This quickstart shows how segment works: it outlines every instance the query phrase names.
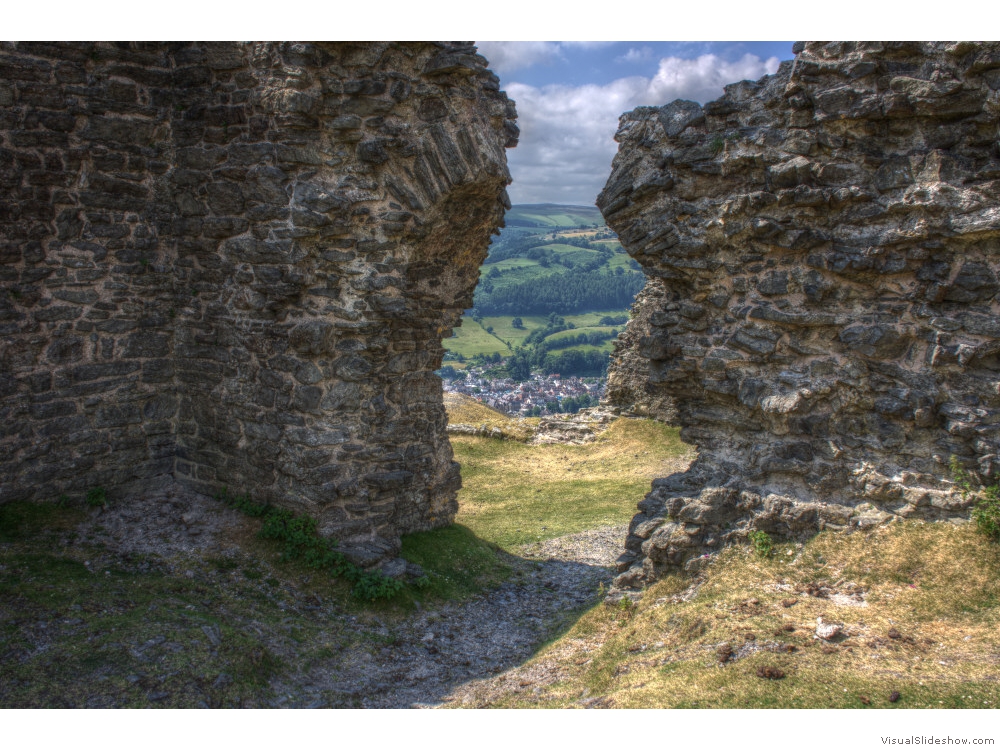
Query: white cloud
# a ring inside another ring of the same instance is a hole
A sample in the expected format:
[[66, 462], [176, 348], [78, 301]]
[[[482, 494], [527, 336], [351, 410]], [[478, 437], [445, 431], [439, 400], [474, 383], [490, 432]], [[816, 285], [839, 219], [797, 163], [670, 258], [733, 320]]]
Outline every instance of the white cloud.
[[726, 62], [711, 54], [702, 55], [695, 59], [671, 57], [661, 59], [657, 73], [650, 82], [649, 95], [662, 104], [678, 98], [689, 99], [704, 103], [721, 95], [724, 86], [737, 81], [749, 79], [754, 80], [766, 74], [776, 72], [779, 62], [775, 56], [763, 62], [759, 57], [748, 53], [735, 62]]
[[540, 88], [518, 83], [506, 84], [506, 92], [517, 104], [521, 134], [519, 147], [507, 153], [514, 181], [509, 190], [514, 203], [548, 202], [591, 205], [604, 185], [617, 147], [613, 140], [620, 114], [641, 105], [663, 105], [675, 99], [690, 99], [703, 103], [722, 95], [724, 85], [746, 79], [755, 79], [777, 70], [778, 58], [764, 60], [748, 54], [733, 63], [713, 55], [703, 55], [695, 59], [662, 58], [657, 72], [652, 78], [637, 76], [618, 79], [606, 85], [563, 86], [553, 85]]
[[653, 49], [647, 46], [640, 48], [631, 48], [623, 55], [615, 58], [615, 61], [621, 63], [636, 63], [652, 59], [654, 55]]
[[485, 42], [479, 41], [477, 45], [479, 53], [486, 57], [493, 71], [504, 74], [523, 69], [539, 63], [548, 63], [560, 57], [560, 44], [556, 42]]

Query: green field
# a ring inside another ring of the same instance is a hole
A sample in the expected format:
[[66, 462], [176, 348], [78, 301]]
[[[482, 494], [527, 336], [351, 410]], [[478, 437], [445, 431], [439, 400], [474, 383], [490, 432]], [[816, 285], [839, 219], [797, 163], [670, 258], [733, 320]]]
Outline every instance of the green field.
[[[443, 344], [447, 351], [470, 359], [477, 354], [490, 355], [497, 353], [504, 357], [511, 353], [511, 349], [520, 346], [531, 332], [546, 327], [547, 316], [521, 316], [524, 329], [515, 329], [512, 325], [513, 318], [509, 316], [494, 316], [484, 317], [481, 325], [467, 316], [463, 316], [461, 327], [455, 329], [456, 336], [445, 340]], [[567, 323], [573, 323], [574, 329], [552, 334], [550, 340], [556, 340], [574, 337], [580, 333], [601, 332], [610, 332], [612, 328], [622, 331], [625, 325], [603, 326], [597, 324], [602, 317], [628, 315], [628, 310], [592, 312], [563, 316]], [[584, 351], [605, 351], [610, 353], [613, 347], [613, 339], [598, 347], [588, 345], [568, 347], [559, 351], [579, 350]], [[467, 365], [449, 358], [445, 363], [461, 369]], [[493, 336], [485, 331], [486, 327], [493, 327]], [[508, 342], [511, 348], [504, 343]]]
[[[562, 318], [576, 330], [552, 334], [554, 342], [584, 333], [610, 333], [611, 327], [598, 324], [602, 316], [626, 317], [636, 288], [643, 282], [636, 264], [625, 253], [595, 207], [544, 205], [516, 205], [506, 214], [506, 227], [491, 245], [488, 260], [483, 266], [475, 295], [475, 307], [468, 311], [454, 337], [443, 342], [447, 352], [445, 363], [463, 370], [473, 357], [498, 355], [505, 358], [523, 345], [531, 332], [547, 327], [550, 313]], [[612, 352], [613, 344], [608, 340], [599, 343], [576, 344], [551, 351]], [[587, 365], [579, 361], [568, 366], [590, 375], [594, 366], [592, 358]], [[514, 328], [512, 319], [520, 317], [524, 327]], [[589, 303], [602, 306], [600, 311], [587, 310]], [[615, 327], [621, 332], [624, 322]]]
[[[509, 351], [505, 344], [496, 337], [488, 333], [479, 324], [472, 320], [463, 318], [463, 324], [454, 330], [455, 336], [445, 340], [443, 344], [446, 350], [467, 357], [471, 357], [477, 354], [487, 354], [500, 353], [505, 356]], [[458, 363], [449, 361], [449, 363], [458, 366]]]
[[551, 204], [514, 205], [511, 210], [507, 212], [505, 219], [507, 226], [516, 227], [540, 227], [544, 228], [559, 227], [591, 227], [604, 226], [604, 220], [597, 207], [583, 206], [567, 206]]

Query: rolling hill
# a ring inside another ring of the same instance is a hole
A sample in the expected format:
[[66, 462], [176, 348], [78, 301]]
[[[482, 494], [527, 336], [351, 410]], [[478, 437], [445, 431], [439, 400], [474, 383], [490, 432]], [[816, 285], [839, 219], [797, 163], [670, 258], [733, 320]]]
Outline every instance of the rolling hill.
[[613, 341], [626, 321], [632, 301], [645, 280], [636, 263], [626, 255], [613, 232], [607, 228], [599, 211], [593, 207], [550, 204], [515, 205], [506, 215], [506, 227], [492, 243], [476, 289], [473, 308], [466, 313], [461, 327], [445, 343], [447, 364], [461, 370], [465, 365], [510, 357], [520, 347], [531, 347], [534, 368], [562, 366], [562, 372], [584, 369], [591, 376], [604, 369]]

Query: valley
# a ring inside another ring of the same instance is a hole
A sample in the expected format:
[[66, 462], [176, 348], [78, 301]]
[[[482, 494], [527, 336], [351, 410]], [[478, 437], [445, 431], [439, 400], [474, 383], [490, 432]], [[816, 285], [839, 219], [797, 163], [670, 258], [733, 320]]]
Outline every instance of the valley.
[[506, 226], [493, 242], [481, 271], [473, 306], [463, 317], [462, 324], [444, 344], [447, 351], [440, 374], [450, 381], [470, 368], [481, 367], [480, 375], [527, 380], [532, 371], [582, 377], [605, 376], [612, 343], [627, 322], [631, 304], [645, 279], [594, 207], [543, 205], [516, 205], [506, 214]]

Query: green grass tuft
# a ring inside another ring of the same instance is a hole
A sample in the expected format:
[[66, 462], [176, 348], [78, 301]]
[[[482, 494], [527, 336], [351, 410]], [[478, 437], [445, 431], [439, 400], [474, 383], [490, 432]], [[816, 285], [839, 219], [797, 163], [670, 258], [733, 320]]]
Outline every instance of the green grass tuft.
[[392, 598], [404, 589], [404, 584], [399, 580], [387, 577], [378, 572], [369, 572], [352, 563], [341, 553], [335, 549], [336, 541], [320, 537], [316, 532], [316, 520], [274, 506], [255, 503], [245, 495], [230, 496], [225, 488], [217, 498], [249, 516], [262, 519], [263, 523], [258, 534], [260, 538], [281, 543], [283, 547], [282, 561], [302, 561], [308, 568], [327, 571], [332, 576], [345, 579], [353, 584], [352, 592], [357, 598], [371, 602]]
[[106, 491], [103, 487], [93, 487], [86, 494], [85, 500], [88, 505], [94, 507], [106, 507], [108, 503]]

